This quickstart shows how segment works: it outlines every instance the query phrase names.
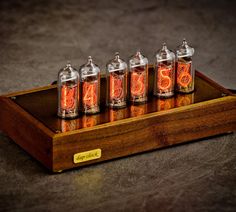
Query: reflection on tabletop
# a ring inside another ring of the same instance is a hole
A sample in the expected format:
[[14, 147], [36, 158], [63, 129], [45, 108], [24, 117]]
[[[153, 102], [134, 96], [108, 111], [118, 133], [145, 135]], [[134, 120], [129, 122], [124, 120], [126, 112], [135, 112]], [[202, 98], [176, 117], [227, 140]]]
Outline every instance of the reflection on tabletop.
[[76, 119], [69, 120], [59, 119], [60, 125], [60, 131], [65, 132], [72, 131], [77, 129], [93, 127], [93, 126], [105, 123], [112, 122], [132, 117], [136, 117], [141, 116], [148, 113], [169, 110], [177, 107], [186, 106], [194, 103], [194, 92], [189, 94], [177, 94], [173, 97], [169, 98], [152, 98], [148, 103], [136, 105], [131, 105], [125, 108], [117, 109], [107, 109], [100, 114], [90, 115], [84, 115]]

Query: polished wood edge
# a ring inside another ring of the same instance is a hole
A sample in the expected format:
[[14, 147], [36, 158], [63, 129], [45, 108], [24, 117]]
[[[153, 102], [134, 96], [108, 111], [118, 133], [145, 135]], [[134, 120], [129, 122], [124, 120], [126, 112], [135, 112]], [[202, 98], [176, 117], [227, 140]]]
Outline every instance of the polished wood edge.
[[1, 95], [4, 97], [13, 97], [25, 94], [32, 93], [36, 92], [50, 89], [55, 88], [58, 86], [56, 85], [46, 85], [48, 86], [44, 86], [32, 89], [20, 91], [10, 93]]
[[76, 130], [61, 133], [55, 134], [54, 135], [53, 139], [55, 140], [54, 141], [61, 138], [62, 137], [73, 135], [79, 133], [81, 133], [109, 127], [114, 126], [131, 123], [136, 121], [145, 120], [150, 119], [148, 118], [158, 117], [170, 114], [173, 114], [184, 111], [188, 111], [192, 109], [203, 107], [207, 107], [209, 105], [223, 103], [231, 102], [235, 102], [236, 104], [236, 97], [234, 96], [227, 96], [223, 97], [206, 101], [192, 104], [190, 105], [185, 106], [171, 109], [163, 111], [159, 111], [142, 115], [142, 116], [135, 117], [131, 117], [126, 119], [118, 120], [114, 122], [110, 122], [95, 126], [87, 128], [84, 128]]
[[197, 70], [195, 71], [196, 75], [197, 76], [203, 79], [203, 80], [208, 82], [213, 86], [219, 90], [223, 93], [229, 95], [234, 95], [233, 93], [222, 86], [210, 78], [205, 75], [201, 72]]
[[56, 134], [52, 131], [38, 120], [36, 118], [26, 111], [21, 107], [14, 102], [14, 101], [7, 97], [4, 97], [0, 96], [0, 103], [5, 105], [12, 111], [17, 111], [15, 112], [20, 113], [23, 118], [27, 120], [38, 129], [40, 130], [48, 136], [48, 137], [53, 138], [53, 136]]

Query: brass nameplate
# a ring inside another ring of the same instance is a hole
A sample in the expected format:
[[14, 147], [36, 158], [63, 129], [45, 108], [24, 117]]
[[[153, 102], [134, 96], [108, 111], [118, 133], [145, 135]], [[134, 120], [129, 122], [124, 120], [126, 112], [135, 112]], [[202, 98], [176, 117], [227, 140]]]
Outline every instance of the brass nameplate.
[[101, 158], [101, 149], [93, 149], [95, 150], [85, 151], [87, 152], [82, 152], [74, 154], [74, 155], [73, 159], [74, 163], [80, 163], [88, 161], [93, 160], [100, 158]]

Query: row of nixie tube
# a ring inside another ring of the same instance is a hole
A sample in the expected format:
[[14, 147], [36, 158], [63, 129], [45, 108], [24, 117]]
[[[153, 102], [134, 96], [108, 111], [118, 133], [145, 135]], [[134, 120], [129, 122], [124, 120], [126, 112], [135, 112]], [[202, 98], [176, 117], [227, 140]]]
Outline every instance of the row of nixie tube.
[[[87, 63], [81, 66], [78, 73], [69, 63], [58, 74], [58, 116], [64, 118], [72, 118], [77, 117], [79, 113], [79, 108], [85, 114], [94, 114], [100, 112], [100, 68], [94, 63], [90, 55]], [[129, 101], [135, 104], [139, 104], [147, 102], [148, 98], [148, 59], [138, 51], [129, 59], [129, 71], [127, 64], [120, 58], [119, 53], [115, 53], [115, 58], [108, 62], [106, 68], [107, 92], [107, 105], [111, 108], [121, 108], [126, 107], [129, 93]], [[194, 49], [188, 45], [184, 39], [183, 42], [178, 48], [176, 52], [177, 60], [175, 60], [175, 54], [167, 48], [165, 43], [156, 55], [154, 86], [154, 95], [161, 97], [170, 97], [174, 95], [174, 91], [185, 93], [191, 93], [194, 89], [194, 73], [192, 69], [192, 57], [194, 53]]]

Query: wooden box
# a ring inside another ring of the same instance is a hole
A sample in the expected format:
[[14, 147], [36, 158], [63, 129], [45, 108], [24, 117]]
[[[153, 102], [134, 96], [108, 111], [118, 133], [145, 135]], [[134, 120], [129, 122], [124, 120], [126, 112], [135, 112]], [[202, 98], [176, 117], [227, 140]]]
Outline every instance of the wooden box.
[[73, 120], [65, 120], [61, 119], [56, 116], [57, 106], [57, 92], [56, 85], [52, 85], [31, 90], [14, 93], [6, 95], [0, 97], [0, 130], [8, 134], [11, 139], [50, 170], [55, 172], [121, 157], [143, 152], [215, 135], [235, 131], [236, 129], [236, 97], [232, 93], [197, 71], [195, 79], [195, 92], [190, 94], [183, 95], [179, 94], [172, 98], [166, 99], [159, 99], [152, 96], [153, 84], [153, 69], [150, 65], [149, 72], [149, 100], [147, 104], [137, 106], [131, 105], [124, 109], [116, 110], [112, 110], [105, 107], [105, 90], [106, 83], [105, 78], [102, 78], [101, 97], [101, 106], [102, 110], [100, 114], [87, 116], [82, 116]]

